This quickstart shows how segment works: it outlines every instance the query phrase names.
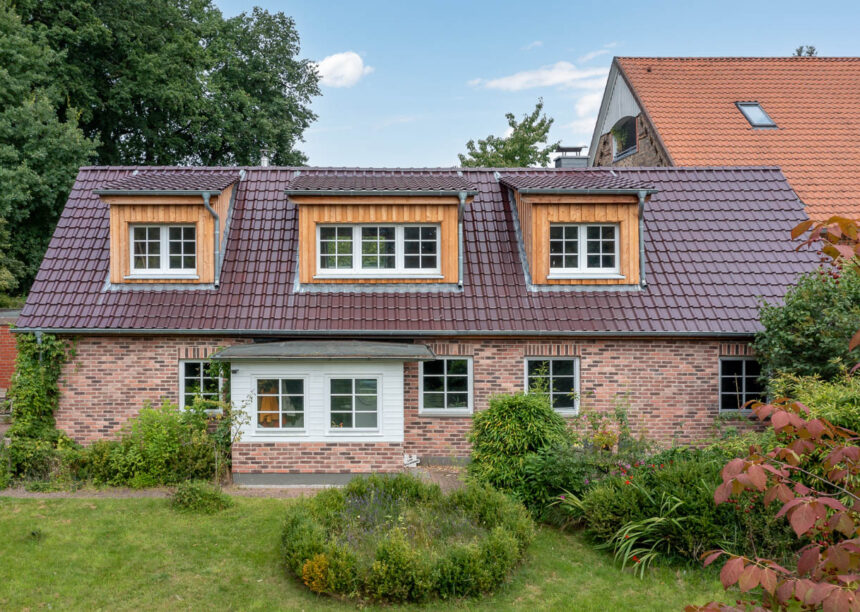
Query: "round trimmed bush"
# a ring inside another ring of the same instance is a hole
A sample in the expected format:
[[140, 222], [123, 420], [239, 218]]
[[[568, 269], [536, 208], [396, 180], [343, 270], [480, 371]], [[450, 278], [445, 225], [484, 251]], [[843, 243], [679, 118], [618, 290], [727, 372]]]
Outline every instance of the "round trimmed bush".
[[288, 571], [295, 575], [312, 591], [361, 599], [391, 602], [422, 602], [435, 597], [444, 598], [470, 596], [491, 592], [504, 582], [512, 568], [519, 562], [534, 533], [534, 525], [524, 507], [501, 493], [485, 486], [473, 485], [444, 496], [438, 486], [400, 473], [395, 476], [374, 476], [355, 478], [345, 488], [325, 490], [314, 497], [295, 502], [288, 510], [282, 537], [283, 560]]

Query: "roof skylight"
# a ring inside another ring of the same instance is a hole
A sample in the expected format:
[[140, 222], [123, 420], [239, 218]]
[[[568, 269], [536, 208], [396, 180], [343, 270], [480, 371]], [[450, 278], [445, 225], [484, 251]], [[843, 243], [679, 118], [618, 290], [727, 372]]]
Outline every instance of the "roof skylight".
[[752, 127], [757, 128], [773, 128], [777, 127], [775, 123], [771, 118], [764, 110], [758, 102], [736, 102], [738, 108], [749, 122]]

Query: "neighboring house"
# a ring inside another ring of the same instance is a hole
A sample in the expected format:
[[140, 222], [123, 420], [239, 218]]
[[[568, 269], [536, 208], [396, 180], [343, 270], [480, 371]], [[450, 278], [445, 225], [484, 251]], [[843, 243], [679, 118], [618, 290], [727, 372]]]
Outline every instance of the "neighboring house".
[[6, 401], [7, 393], [12, 381], [17, 353], [15, 340], [10, 329], [15, 325], [20, 311], [9, 309], [0, 309], [0, 435], [5, 434], [9, 426], [9, 416], [7, 412], [8, 405]]
[[591, 166], [739, 166], [760, 165], [779, 166], [813, 219], [823, 220], [835, 214], [860, 219], [860, 58], [775, 57], [771, 58], [640, 58], [618, 57], [613, 60], [588, 155]]
[[778, 169], [503, 169], [145, 168], [82, 168], [18, 323], [18, 331], [54, 333], [76, 338], [76, 355], [63, 374], [57, 424], [81, 443], [115, 435], [146, 401], [188, 402], [196, 391], [214, 395], [222, 382], [207, 375], [206, 362], [212, 357], [230, 362], [232, 402], [250, 411], [251, 421], [234, 447], [233, 470], [238, 483], [338, 481], [344, 473], [398, 470], [410, 454], [429, 462], [466, 458], [471, 413], [485, 408], [491, 395], [525, 390], [540, 376], [548, 379], [557, 411], [572, 416], [583, 406], [607, 412], [626, 405], [633, 428], [665, 443], [702, 439], [722, 413], [732, 414], [761, 391], [748, 344], [757, 329], [758, 299], [778, 300], [798, 274], [815, 266], [815, 253], [795, 251], [788, 232], [805, 217], [802, 206]]

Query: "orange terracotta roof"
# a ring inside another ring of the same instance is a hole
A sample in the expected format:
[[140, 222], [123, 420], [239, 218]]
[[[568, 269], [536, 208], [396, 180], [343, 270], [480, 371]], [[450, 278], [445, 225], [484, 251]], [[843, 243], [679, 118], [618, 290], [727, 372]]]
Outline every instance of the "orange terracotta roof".
[[[803, 202], [810, 218], [819, 219], [838, 214], [860, 219], [860, 58], [617, 58], [618, 64], [655, 127], [674, 164], [678, 166], [718, 165], [722, 166], [777, 165], [781, 167], [790, 184]], [[743, 101], [758, 101], [779, 129], [754, 129], [734, 104]]]

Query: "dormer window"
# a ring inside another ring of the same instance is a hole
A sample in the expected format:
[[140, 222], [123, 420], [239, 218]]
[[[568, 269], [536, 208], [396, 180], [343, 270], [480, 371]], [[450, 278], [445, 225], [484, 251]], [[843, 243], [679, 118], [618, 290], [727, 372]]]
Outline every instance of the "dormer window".
[[362, 225], [318, 225], [317, 252], [319, 277], [349, 277], [368, 278], [394, 276], [402, 277], [417, 276], [440, 276], [440, 227], [436, 225], [389, 224], [383, 225]]
[[615, 275], [619, 274], [618, 238], [618, 226], [614, 224], [550, 224], [549, 259], [550, 277], [585, 275]]
[[194, 276], [197, 271], [197, 261], [196, 227], [192, 225], [130, 225], [131, 263], [131, 276]]
[[637, 122], [635, 117], [625, 117], [618, 121], [611, 130], [613, 150], [613, 161], [615, 161], [632, 154], [636, 152], [638, 143], [637, 134]]
[[758, 102], [737, 102], [736, 104], [739, 110], [740, 110], [753, 128], [774, 128], [778, 127], [775, 123]]

